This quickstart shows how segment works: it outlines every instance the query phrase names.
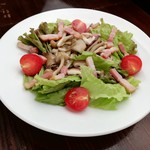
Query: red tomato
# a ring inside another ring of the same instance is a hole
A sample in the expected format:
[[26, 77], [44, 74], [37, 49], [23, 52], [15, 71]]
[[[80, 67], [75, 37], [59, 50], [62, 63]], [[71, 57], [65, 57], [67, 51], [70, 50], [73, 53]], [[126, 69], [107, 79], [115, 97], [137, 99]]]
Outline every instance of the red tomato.
[[125, 58], [124, 56], [120, 65], [122, 69], [127, 71], [129, 74], [130, 75], [134, 75], [140, 71], [142, 67], [142, 62], [140, 58], [138, 56], [130, 54], [130, 55], [125, 56]]
[[83, 110], [88, 106], [90, 97], [89, 94], [88, 90], [86, 88], [80, 87], [77, 87], [70, 89], [65, 96], [65, 102], [68, 107], [69, 108], [70, 108], [75, 111], [81, 111]]
[[20, 63], [22, 70], [24, 73], [25, 74], [29, 76], [33, 76], [38, 73], [39, 73], [39, 72], [41, 69], [43, 64], [43, 60], [38, 56], [34, 54], [26, 54], [22, 56], [20, 60]]
[[78, 19], [74, 19], [76, 20], [72, 21], [72, 26], [74, 30], [80, 33], [83, 33], [87, 31], [87, 27], [85, 23]]

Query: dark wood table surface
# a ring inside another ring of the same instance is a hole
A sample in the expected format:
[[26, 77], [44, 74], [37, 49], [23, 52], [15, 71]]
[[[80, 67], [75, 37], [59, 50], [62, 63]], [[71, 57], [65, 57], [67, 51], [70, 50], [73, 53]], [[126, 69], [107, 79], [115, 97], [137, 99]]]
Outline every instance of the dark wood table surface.
[[[103, 149], [120, 150], [150, 150], [150, 113], [143, 119], [139, 122], [132, 126], [119, 132], [107, 135], [94, 137], [87, 137], [83, 138], [62, 136], [51, 133], [46, 132], [36, 128], [28, 124], [21, 120], [13, 114], [5, 107], [0, 100], [0, 150], [49, 150], [53, 149], [76, 150], [99, 150]], [[118, 0], [55, 0], [0, 0], [0, 37], [9, 29], [20, 21], [28, 17], [41, 12], [61, 8], [89, 8], [103, 11], [117, 15], [131, 22], [140, 28], [150, 37], [150, 15], [148, 11], [139, 5], [136, 4], [136, 1], [132, 1], [128, 0], [124, 1]], [[145, 1], [146, 5], [150, 4], [149, 2]], [[149, 5], [145, 8], [150, 8]], [[0, 49], [2, 50], [2, 46]]]

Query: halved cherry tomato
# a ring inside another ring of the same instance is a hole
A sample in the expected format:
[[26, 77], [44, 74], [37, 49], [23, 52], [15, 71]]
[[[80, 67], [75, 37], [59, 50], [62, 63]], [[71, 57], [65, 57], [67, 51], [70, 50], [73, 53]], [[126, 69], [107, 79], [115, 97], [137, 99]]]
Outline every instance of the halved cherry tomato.
[[89, 95], [89, 91], [85, 88], [81, 87], [76, 87], [71, 89], [70, 89], [65, 96], [65, 102], [67, 106], [67, 107], [75, 111], [81, 111], [83, 110], [88, 106], [90, 97]]
[[130, 54], [131, 55], [128, 55], [124, 57], [123, 57], [122, 61], [120, 65], [122, 69], [127, 71], [129, 75], [134, 75], [140, 71], [142, 67], [142, 61], [138, 56]]
[[26, 54], [22, 56], [20, 60], [20, 63], [22, 70], [24, 73], [25, 74], [29, 76], [33, 76], [38, 73], [39, 73], [39, 72], [41, 69], [43, 64], [43, 60], [38, 56], [34, 54]]
[[87, 31], [87, 27], [85, 23], [78, 19], [74, 19], [76, 20], [72, 21], [72, 26], [74, 30], [80, 33], [83, 33]]

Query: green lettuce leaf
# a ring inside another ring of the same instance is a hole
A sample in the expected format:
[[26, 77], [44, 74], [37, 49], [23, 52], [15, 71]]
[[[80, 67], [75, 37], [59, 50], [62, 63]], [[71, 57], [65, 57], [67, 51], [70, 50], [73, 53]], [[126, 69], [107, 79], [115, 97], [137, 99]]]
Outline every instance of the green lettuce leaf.
[[68, 20], [57, 19], [57, 23], [62, 22], [64, 23], [64, 26], [67, 26], [71, 25], [71, 22]]
[[90, 101], [90, 107], [102, 109], [109, 110], [116, 110], [117, 109], [117, 105], [119, 102], [114, 98], [109, 99], [107, 98], [98, 98], [98, 99]]
[[[73, 87], [80, 86], [80, 83], [81, 79], [77, 76], [70, 76], [63, 78], [59, 80], [49, 80], [42, 78], [38, 75], [37, 75], [33, 78], [35, 78], [37, 82], [35, 86], [30, 90], [36, 95], [35, 100], [41, 102], [50, 104], [63, 106], [65, 105], [64, 101], [64, 97], [66, 93], [69, 89]], [[41, 73], [42, 75], [42, 70]]]
[[83, 54], [78, 55], [73, 58], [75, 60], [86, 60], [87, 57], [92, 56], [94, 63], [95, 66], [97, 70], [102, 70], [108, 72], [112, 66], [113, 67], [118, 68], [118, 66], [120, 62], [120, 61], [117, 60], [117, 59], [113, 61], [109, 60], [107, 60], [103, 58], [102, 57], [95, 54], [96, 53], [88, 52], [84, 51], [84, 52], [81, 53]]
[[52, 23], [42, 22], [39, 26], [40, 33], [41, 32], [45, 34], [50, 34], [55, 33], [55, 32], [57, 29], [57, 24], [56, 23]]
[[[128, 98], [129, 96], [126, 91], [124, 87], [117, 83], [118, 84], [106, 84], [101, 80], [96, 78], [93, 74], [91, 69], [85, 66], [81, 66], [81, 76], [82, 74], [81, 86], [87, 88], [89, 90], [90, 94], [90, 98], [91, 98], [90, 102], [90, 106], [100, 108], [106, 109], [115, 108], [118, 102], [122, 101]], [[105, 102], [101, 102], [104, 100], [106, 100]], [[110, 105], [112, 102], [112, 108]], [[101, 106], [97, 106], [98, 103]], [[96, 102], [97, 101], [99, 102]]]
[[[71, 87], [79, 85], [81, 80], [78, 76], [68, 76], [59, 80], [48, 80], [43, 78], [38, 75], [37, 75], [33, 78], [35, 78], [37, 82], [35, 86], [34, 86], [32, 90], [37, 90], [38, 93], [45, 94], [55, 92], [60, 90], [64, 88], [69, 85], [69, 87]], [[79, 84], [74, 84], [74, 82], [78, 83]]]
[[40, 102], [49, 104], [56, 105], [64, 106], [65, 104], [64, 99], [65, 95], [70, 88], [65, 88], [61, 90], [59, 90], [59, 91], [48, 94], [44, 94], [36, 93], [36, 95], [35, 100]]
[[135, 43], [132, 39], [133, 35], [133, 34], [126, 31], [124, 32], [122, 32], [118, 30], [118, 32], [117, 32], [113, 42], [115, 42], [113, 43], [117, 46], [119, 42], [122, 42], [125, 47], [126, 51], [130, 54], [136, 54], [137, 51], [136, 50], [137, 45]]
[[90, 31], [93, 33], [96, 33], [101, 35], [101, 40], [105, 40], [104, 41], [108, 40], [110, 34], [113, 27], [112, 25], [105, 23], [103, 19], [100, 19], [101, 22], [100, 25]]
[[38, 36], [33, 28], [30, 29], [30, 34], [24, 33], [23, 36], [19, 36], [18, 39], [19, 40], [23, 43], [27, 45], [32, 45], [36, 47], [42, 52], [44, 53], [48, 51], [44, 46], [42, 42], [40, 40]]
[[138, 87], [141, 82], [140, 80], [136, 79], [134, 79], [136, 78], [132, 76], [128, 78], [128, 80], [133, 86]]
[[[126, 31], [124, 32], [120, 32], [122, 31], [118, 30], [114, 38], [113, 42], [115, 46], [118, 46], [119, 42], [122, 42], [125, 47], [126, 51], [131, 54], [135, 54], [136, 52], [136, 48], [137, 46], [133, 40], [132, 41], [133, 34]], [[91, 30], [92, 33], [96, 33], [101, 35], [101, 40], [106, 41], [108, 40], [110, 34], [112, 29], [114, 26], [107, 23], [106, 24], [102, 18], [100, 21], [100, 25], [96, 27], [97, 28]]]

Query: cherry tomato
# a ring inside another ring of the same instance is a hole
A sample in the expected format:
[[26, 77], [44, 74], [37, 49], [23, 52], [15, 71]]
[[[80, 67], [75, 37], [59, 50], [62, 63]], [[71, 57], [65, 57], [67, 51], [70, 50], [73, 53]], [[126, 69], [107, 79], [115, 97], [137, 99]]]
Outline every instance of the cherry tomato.
[[87, 27], [85, 23], [78, 19], [74, 19], [76, 20], [72, 21], [72, 26], [74, 30], [80, 33], [83, 33], [87, 31]]
[[24, 73], [25, 74], [29, 76], [33, 76], [38, 73], [39, 73], [39, 72], [41, 69], [43, 64], [43, 60], [38, 56], [34, 54], [26, 54], [22, 56], [20, 60], [20, 63], [22, 70]]
[[90, 97], [89, 95], [89, 91], [85, 88], [81, 87], [76, 87], [71, 89], [70, 89], [65, 96], [65, 102], [67, 106], [67, 107], [75, 111], [81, 111], [83, 110], [88, 106]]
[[134, 75], [140, 71], [142, 67], [142, 62], [140, 58], [138, 56], [130, 54], [131, 55], [128, 55], [124, 57], [123, 58], [120, 65], [122, 69], [127, 71], [129, 75]]

